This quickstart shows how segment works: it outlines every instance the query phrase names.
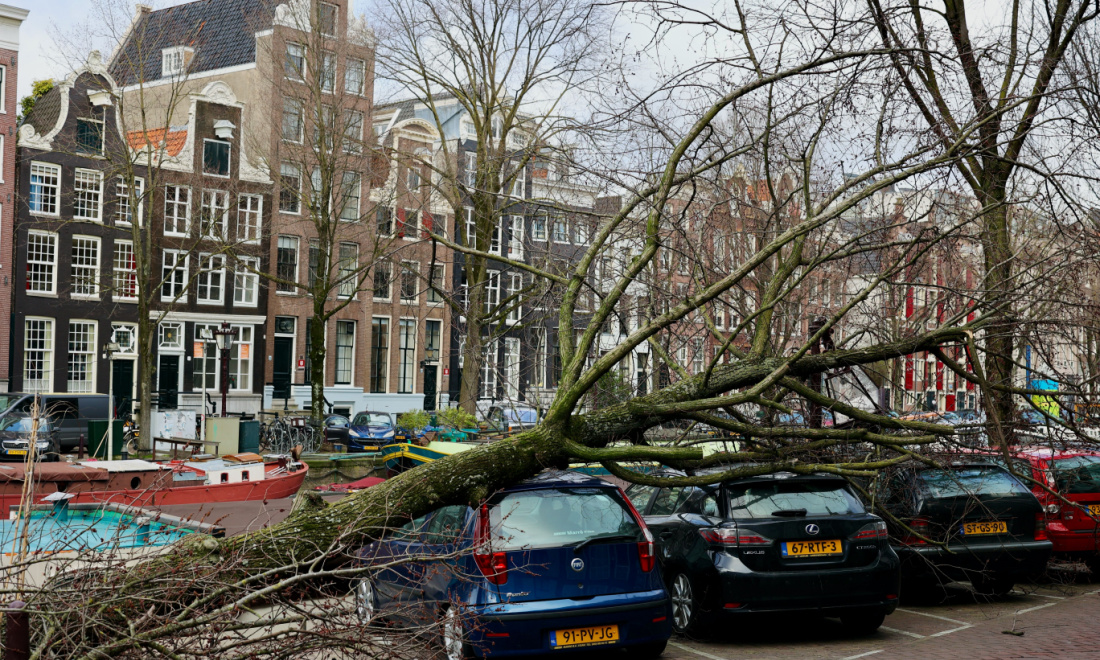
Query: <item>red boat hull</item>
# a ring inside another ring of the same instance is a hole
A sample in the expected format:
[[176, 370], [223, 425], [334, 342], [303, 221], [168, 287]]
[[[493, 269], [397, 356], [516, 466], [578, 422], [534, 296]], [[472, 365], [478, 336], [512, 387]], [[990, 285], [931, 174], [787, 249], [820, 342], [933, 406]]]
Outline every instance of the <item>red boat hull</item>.
[[[302, 469], [273, 476], [265, 476], [264, 480], [210, 485], [178, 486], [140, 490], [94, 490], [75, 493], [68, 501], [72, 503], [111, 503], [126, 506], [165, 506], [170, 505], [269, 500], [291, 497], [300, 489], [308, 473], [308, 465], [303, 464]], [[20, 495], [0, 494], [0, 511], [7, 513], [11, 507], [20, 505]], [[34, 498], [36, 504], [42, 504], [46, 493]]]

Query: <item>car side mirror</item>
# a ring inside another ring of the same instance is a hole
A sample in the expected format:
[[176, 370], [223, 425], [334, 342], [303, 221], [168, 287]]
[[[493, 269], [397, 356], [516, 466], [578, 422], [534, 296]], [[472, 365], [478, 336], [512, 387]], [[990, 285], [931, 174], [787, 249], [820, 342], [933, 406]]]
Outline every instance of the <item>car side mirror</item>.
[[720, 519], [704, 515], [693, 513], [681, 513], [678, 517], [686, 523], [701, 527], [709, 527], [717, 525], [721, 522]]

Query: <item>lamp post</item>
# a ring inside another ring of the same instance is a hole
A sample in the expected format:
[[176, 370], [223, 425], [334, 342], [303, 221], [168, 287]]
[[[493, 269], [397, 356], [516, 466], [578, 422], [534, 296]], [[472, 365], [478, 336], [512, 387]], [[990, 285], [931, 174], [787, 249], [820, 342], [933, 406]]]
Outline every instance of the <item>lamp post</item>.
[[220, 353], [221, 381], [220, 385], [222, 400], [222, 417], [228, 416], [226, 408], [227, 402], [228, 380], [229, 351], [232, 346], [232, 342], [238, 335], [239, 331], [235, 328], [231, 328], [229, 322], [223, 322], [219, 328], [213, 331], [216, 343]]
[[113, 394], [113, 359], [115, 354], [120, 351], [120, 344], [116, 342], [110, 342], [103, 345], [103, 357], [107, 362], [109, 373], [109, 424], [108, 429], [107, 460], [113, 459], [113, 433], [115, 414], [115, 402]]

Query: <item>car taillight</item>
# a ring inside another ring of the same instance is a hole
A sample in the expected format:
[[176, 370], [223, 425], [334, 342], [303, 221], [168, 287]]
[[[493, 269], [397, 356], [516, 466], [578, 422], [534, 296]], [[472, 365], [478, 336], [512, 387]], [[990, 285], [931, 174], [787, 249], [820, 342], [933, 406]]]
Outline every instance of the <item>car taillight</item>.
[[480, 511], [477, 533], [475, 541], [475, 550], [473, 554], [476, 564], [483, 575], [491, 584], [498, 585], [506, 584], [508, 578], [507, 569], [507, 557], [505, 552], [485, 552], [486, 549], [490, 549], [489, 543], [490, 537], [490, 524], [489, 513], [487, 504], [483, 504]]
[[1034, 539], [1038, 541], [1045, 540], [1049, 540], [1047, 532], [1045, 514], [1041, 512], [1035, 514], [1035, 524]]
[[742, 547], [763, 546], [771, 544], [771, 539], [755, 533], [740, 530], [736, 528], [723, 528], [700, 529], [699, 533], [709, 544], [727, 547]]
[[655, 553], [654, 538], [643, 518], [637, 511], [623, 490], [619, 487], [619, 492], [636, 522], [641, 529], [645, 540], [637, 544], [639, 555], [640, 567], [643, 572], [649, 572], [653, 570], [656, 558]]
[[854, 534], [850, 538], [854, 540], [878, 540], [888, 538], [888, 534], [886, 524], [882, 521], [878, 521], [868, 524], [862, 527]]
[[902, 543], [906, 545], [924, 545], [928, 542], [916, 534], [927, 537], [929, 521], [923, 518], [916, 518], [909, 521], [908, 526], [915, 534], [909, 534], [902, 538]]

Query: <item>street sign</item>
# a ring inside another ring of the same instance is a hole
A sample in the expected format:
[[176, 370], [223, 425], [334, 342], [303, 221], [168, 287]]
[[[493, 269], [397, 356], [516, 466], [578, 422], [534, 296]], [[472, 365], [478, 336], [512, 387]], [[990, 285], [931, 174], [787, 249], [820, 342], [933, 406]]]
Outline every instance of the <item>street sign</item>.
[[444, 367], [446, 368], [443, 369], [443, 375], [446, 376], [450, 375], [449, 372], [449, 368]]
[[297, 362], [297, 368], [300, 369], [304, 370], [305, 368], [305, 360], [300, 358]]

